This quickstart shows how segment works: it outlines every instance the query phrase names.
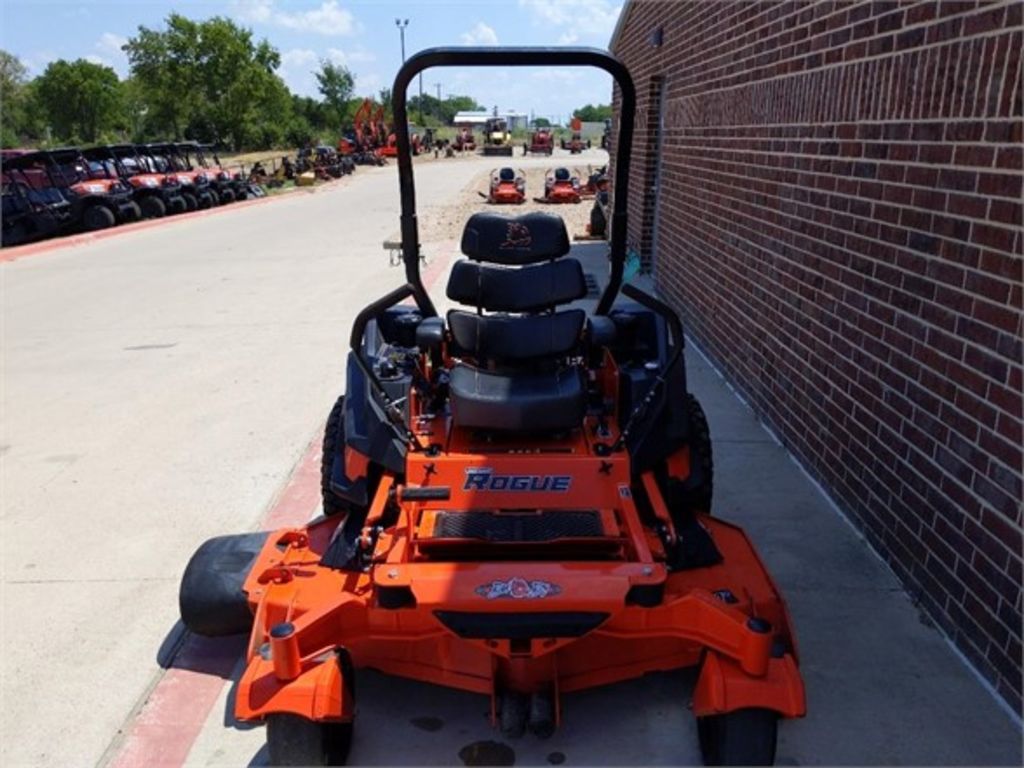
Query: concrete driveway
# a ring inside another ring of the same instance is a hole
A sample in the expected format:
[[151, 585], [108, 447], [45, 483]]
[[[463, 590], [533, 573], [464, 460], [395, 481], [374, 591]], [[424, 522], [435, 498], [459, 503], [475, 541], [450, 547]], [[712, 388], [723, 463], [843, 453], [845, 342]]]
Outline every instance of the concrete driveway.
[[[199, 643], [176, 630], [178, 578], [197, 543], [216, 534], [254, 529], [271, 516], [309, 516], [316, 512], [316, 444], [327, 410], [342, 387], [346, 337], [356, 311], [401, 281], [400, 271], [389, 267], [380, 243], [397, 228], [397, 186], [392, 168], [368, 169], [320, 191], [124, 234], [0, 265], [3, 321], [0, 548], [2, 567], [2, 761], [4, 765], [243, 765], [264, 762], [262, 729], [242, 726], [231, 719], [231, 681], [241, 649], [237, 640]], [[746, 525], [791, 602], [807, 678], [809, 717], [780, 727], [780, 764], [1021, 764], [1020, 729], [917, 612], [889, 573], [696, 352], [690, 351], [690, 384], [707, 408], [716, 450], [716, 513]], [[567, 697], [564, 728], [547, 742], [528, 737], [505, 744], [486, 722], [487, 701], [479, 697], [366, 673], [360, 676], [359, 722], [352, 761], [367, 764], [533, 763], [538, 764], [699, 764], [694, 725], [686, 710], [692, 676], [667, 674]], [[494, 162], [480, 159], [424, 164], [417, 178], [436, 208]], [[434, 244], [432, 278], [442, 283], [452, 244]]]

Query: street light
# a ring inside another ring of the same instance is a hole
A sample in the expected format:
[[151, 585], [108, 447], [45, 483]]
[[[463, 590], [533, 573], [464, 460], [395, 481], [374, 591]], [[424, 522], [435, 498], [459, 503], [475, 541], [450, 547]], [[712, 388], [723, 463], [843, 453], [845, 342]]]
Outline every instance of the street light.
[[405, 51], [404, 32], [409, 23], [409, 19], [400, 20], [399, 18], [395, 18], [395, 23], [400, 32], [401, 46], [401, 55], [403, 66], [406, 60]]
[[[405, 30], [409, 23], [409, 19], [403, 19], [395, 18], [395, 23], [400, 33], [402, 65], [406, 62], [405, 49]], [[422, 85], [422, 70], [418, 76], [419, 90], [419, 120], [421, 127], [423, 123], [423, 109], [422, 104], [423, 100]]]

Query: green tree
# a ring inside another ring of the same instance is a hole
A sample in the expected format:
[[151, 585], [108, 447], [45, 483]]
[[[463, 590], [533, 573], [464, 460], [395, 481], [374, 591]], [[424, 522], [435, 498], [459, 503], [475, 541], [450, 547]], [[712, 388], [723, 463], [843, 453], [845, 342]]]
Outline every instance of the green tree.
[[318, 87], [331, 118], [340, 130], [341, 123], [347, 118], [347, 105], [352, 96], [355, 83], [354, 78], [350, 71], [342, 65], [323, 60], [320, 63], [320, 70], [314, 73], [318, 83]]
[[138, 34], [125, 45], [133, 78], [137, 83], [147, 108], [147, 124], [161, 126], [164, 133], [180, 138], [185, 135], [207, 141], [228, 141], [236, 150], [248, 145], [262, 146], [269, 141], [283, 141], [291, 119], [291, 94], [275, 71], [280, 65], [280, 54], [265, 39], [255, 43], [251, 31], [222, 16], [196, 22], [171, 12], [162, 31], [139, 26]]
[[541, 117], [536, 117], [533, 121], [533, 126], [536, 128], [551, 128], [551, 122], [547, 118]]
[[72, 62], [61, 60], [50, 63], [34, 85], [36, 99], [56, 139], [69, 142], [80, 140], [88, 143], [96, 141], [102, 132], [109, 131], [123, 124], [123, 106], [120, 81], [112, 68], [79, 59]]
[[26, 104], [30, 95], [27, 87], [27, 72], [25, 67], [17, 57], [6, 51], [0, 49], [0, 143], [4, 148], [18, 145], [25, 136]]
[[603, 122], [604, 120], [612, 117], [612, 110], [611, 105], [605, 105], [601, 104], [595, 105], [588, 104], [583, 107], [578, 109], [574, 112], [574, 116], [585, 122]]

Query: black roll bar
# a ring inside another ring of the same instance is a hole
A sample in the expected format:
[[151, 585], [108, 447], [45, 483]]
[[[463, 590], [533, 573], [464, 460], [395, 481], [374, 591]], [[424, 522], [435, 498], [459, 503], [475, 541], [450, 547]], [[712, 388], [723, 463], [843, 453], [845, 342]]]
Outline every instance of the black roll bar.
[[418, 302], [425, 315], [437, 315], [423, 287], [419, 269], [419, 248], [414, 179], [407, 112], [407, 89], [415, 75], [427, 68], [451, 66], [592, 66], [610, 73], [620, 88], [620, 106], [611, 222], [610, 271], [609, 280], [596, 309], [596, 314], [607, 314], [622, 284], [626, 251], [627, 197], [630, 157], [636, 105], [635, 86], [625, 65], [606, 51], [589, 48], [511, 47], [503, 48], [446, 47], [425, 49], [409, 58], [396, 74], [392, 90], [392, 108], [397, 146], [401, 209], [401, 230], [402, 252], [407, 282], [416, 289]]

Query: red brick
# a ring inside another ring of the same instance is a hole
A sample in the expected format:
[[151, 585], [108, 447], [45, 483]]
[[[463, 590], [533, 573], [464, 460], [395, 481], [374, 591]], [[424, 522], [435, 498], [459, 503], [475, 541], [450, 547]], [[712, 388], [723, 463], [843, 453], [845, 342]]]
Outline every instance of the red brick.
[[[1019, 709], [1022, 380], [1022, 162], [1019, 3], [866, 2], [778, 5], [767, 0], [736, 4], [634, 0], [615, 49], [634, 71], [645, 110], [638, 126], [629, 193], [629, 240], [650, 260], [656, 206], [659, 211], [658, 287], [681, 311], [689, 331], [786, 445], [858, 524], [935, 619], [1014, 707]], [[663, 154], [655, 157], [657, 112], [647, 108], [663, 75], [672, 77]], [[645, 43], [647, 32], [661, 16], [682, 20], [656, 56]], [[719, 26], [734, 17], [735, 34], [709, 45], [708, 18]], [[656, 201], [649, 182], [660, 161], [662, 197]]]

